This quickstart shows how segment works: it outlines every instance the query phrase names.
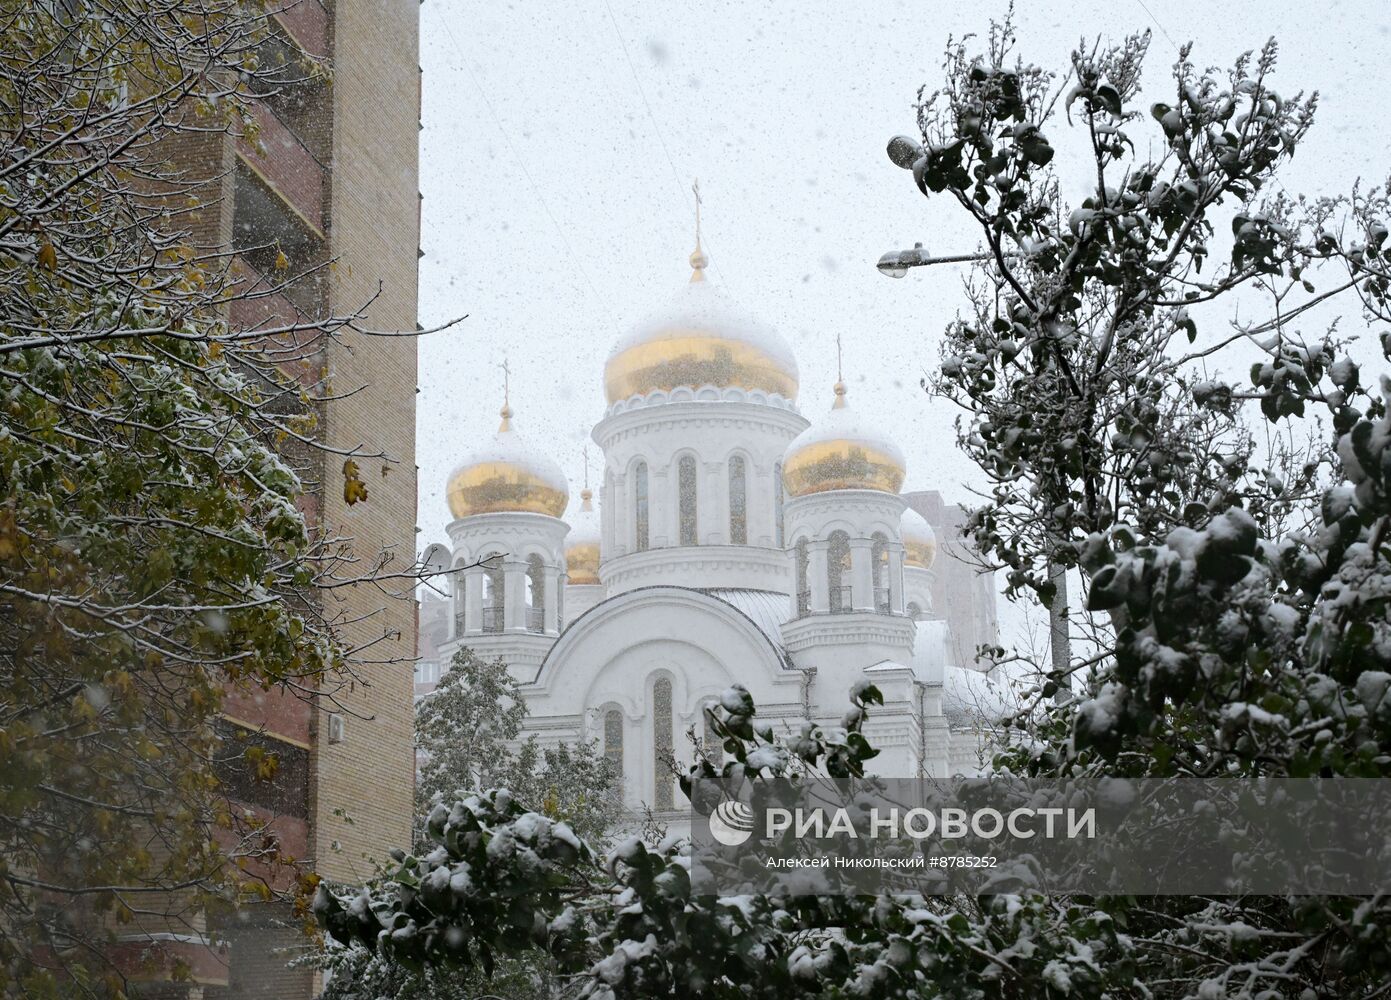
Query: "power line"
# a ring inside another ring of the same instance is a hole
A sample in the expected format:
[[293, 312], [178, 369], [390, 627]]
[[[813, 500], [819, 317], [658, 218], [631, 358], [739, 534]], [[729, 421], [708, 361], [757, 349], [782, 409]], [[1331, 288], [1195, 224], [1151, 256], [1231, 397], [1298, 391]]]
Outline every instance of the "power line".
[[474, 72], [446, 19], [442, 17], [440, 22], [459, 55], [460, 60], [478, 92], [495, 126], [504, 139], [522, 171], [537, 200], [545, 211], [572, 261], [588, 286], [591, 293], [607, 317], [611, 326], [617, 331], [618, 325], [605, 300], [599, 293], [578, 255], [574, 251], [556, 217], [531, 175], [525, 161], [521, 156]]
[[[1182, 49], [1155, 16], [1144, 0], [1135, 0], [1149, 17], [1154, 25], [1176, 50], [1181, 53]], [[1288, 196], [1288, 192], [1278, 177], [1272, 174], [1271, 179], [1284, 195]]]
[[627, 45], [612, 9], [610, 0], [605, 0], [606, 10], [625, 57], [635, 84], [664, 154], [669, 164], [676, 186], [682, 197], [689, 204], [685, 185], [668, 147], [659, 122], [654, 113], [644, 89]]
[[621, 46], [635, 83], [658, 138], [660, 144], [672, 171], [673, 176], [679, 190], [683, 188], [681, 177], [668, 148], [663, 135], [641, 83], [629, 50], [615, 17], [609, 0], [605, 0], [606, 9], [611, 23]]
[[1164, 36], [1176, 50], [1181, 50], [1181, 48], [1154, 15], [1143, 0], [1137, 0], [1137, 2], [1149, 17], [1156, 27]]

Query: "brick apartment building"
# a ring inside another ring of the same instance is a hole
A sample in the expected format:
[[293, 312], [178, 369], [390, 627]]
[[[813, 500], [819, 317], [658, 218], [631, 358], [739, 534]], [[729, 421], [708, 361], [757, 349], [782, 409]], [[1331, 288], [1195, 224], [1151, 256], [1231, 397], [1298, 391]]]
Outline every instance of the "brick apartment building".
[[[229, 320], [235, 329], [267, 328], [329, 315], [362, 314], [361, 326], [376, 331], [416, 331], [419, 240], [418, 143], [419, 125], [418, 0], [349, 3], [344, 0], [300, 0], [275, 14], [260, 57], [283, 65], [305, 53], [327, 61], [332, 73], [308, 77], [259, 103], [257, 138], [182, 138], [169, 159], [191, 174], [207, 177], [214, 190], [195, 225], [196, 241], [239, 251], [235, 267], [251, 288], [303, 274], [281, 293], [234, 304]], [[332, 881], [359, 882], [391, 846], [409, 843], [414, 772], [412, 686], [417, 627], [411, 590], [404, 580], [396, 596], [370, 585], [341, 589], [322, 598], [346, 625], [346, 643], [361, 650], [354, 683], [323, 705], [276, 692], [228, 697], [224, 707], [224, 737], [274, 750], [280, 766], [271, 786], [224, 773], [224, 781], [242, 802], [270, 821], [283, 850]], [[319, 435], [333, 448], [386, 452], [394, 462], [360, 461], [369, 501], [348, 505], [343, 494], [342, 458], [318, 453], [291, 456], [316, 485], [305, 509], [312, 519], [353, 544], [361, 574], [379, 551], [388, 554], [386, 572], [406, 570], [414, 561], [416, 512], [415, 429], [416, 346], [414, 337], [370, 337], [348, 331], [308, 362], [338, 392], [364, 385], [364, 389], [318, 407]], [[303, 942], [280, 903], [247, 906], [229, 926], [212, 926], [205, 942], [198, 935], [156, 934], [164, 948], [190, 964], [196, 985], [156, 988], [156, 993], [199, 1000], [312, 997], [317, 973], [285, 964]]]

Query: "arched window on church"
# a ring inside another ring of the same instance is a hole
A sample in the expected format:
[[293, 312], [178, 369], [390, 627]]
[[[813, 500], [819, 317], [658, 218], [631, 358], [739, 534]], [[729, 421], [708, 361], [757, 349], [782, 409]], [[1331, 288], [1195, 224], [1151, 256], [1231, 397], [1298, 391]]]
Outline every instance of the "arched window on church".
[[682, 546], [698, 544], [697, 473], [696, 459], [692, 456], [686, 455], [680, 458], [678, 465], [679, 542]]
[[718, 768], [724, 761], [724, 752], [721, 740], [714, 730], [712, 722], [712, 711], [716, 703], [710, 702], [704, 705], [702, 711], [703, 722], [702, 739], [702, 749], [706, 758]]
[[785, 546], [784, 531], [784, 495], [783, 472], [782, 463], [776, 463], [773, 471], [774, 491], [774, 523], [775, 545], [780, 549]]
[[657, 811], [674, 809], [672, 764], [673, 756], [673, 732], [672, 684], [669, 679], [662, 677], [653, 682], [652, 701], [654, 786], [653, 807]]
[[841, 529], [831, 533], [828, 540], [827, 564], [829, 593], [829, 610], [833, 613], [849, 612], [853, 610], [851, 579], [851, 551], [847, 533]]
[[545, 601], [545, 567], [540, 554], [532, 554], [528, 559], [526, 581], [526, 626], [529, 631], [538, 633], [544, 631]]
[[500, 553], [493, 553], [483, 559], [484, 569], [482, 583], [482, 632], [498, 633], [503, 631], [505, 616], [504, 556]]
[[742, 456], [734, 455], [729, 460], [728, 467], [729, 509], [729, 526], [730, 544], [741, 545], [747, 544], [747, 508], [746, 463]]
[[618, 708], [610, 708], [604, 714], [603, 751], [605, 757], [611, 764], [615, 777], [613, 791], [615, 799], [621, 802], [622, 798], [623, 772], [623, 714]]
[[635, 551], [646, 551], [649, 547], [650, 529], [648, 468], [645, 462], [639, 461], [633, 469], [635, 509], [634, 513], [635, 535]]
[[809, 567], [808, 544], [806, 538], [800, 538], [795, 545], [795, 558], [796, 592], [798, 612], [798, 618], [810, 614], [810, 595], [808, 565]]
[[888, 559], [888, 538], [881, 532], [876, 532], [872, 537], [871, 555], [874, 595], [874, 606], [879, 613], [887, 613], [890, 609], [889, 570]]

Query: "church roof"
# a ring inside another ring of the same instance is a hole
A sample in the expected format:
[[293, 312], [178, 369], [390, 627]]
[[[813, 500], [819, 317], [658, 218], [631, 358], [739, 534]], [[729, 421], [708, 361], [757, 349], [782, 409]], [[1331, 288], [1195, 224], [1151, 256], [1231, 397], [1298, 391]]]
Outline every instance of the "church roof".
[[703, 592], [734, 607], [751, 620], [776, 648], [786, 669], [795, 669], [782, 644], [781, 625], [787, 619], [789, 612], [788, 598], [786, 594], [768, 591], [748, 589], [711, 588]]
[[[729, 607], [751, 623], [766, 640], [783, 668], [789, 670], [797, 669], [782, 644], [781, 625], [788, 615], [788, 596], [783, 593], [752, 589], [722, 588], [695, 588], [672, 585], [658, 585], [638, 588], [605, 598], [565, 626], [561, 634], [562, 638], [579, 624], [614, 602], [648, 591], [685, 591], [707, 597]], [[538, 673], [544, 669], [561, 640], [548, 651]]]

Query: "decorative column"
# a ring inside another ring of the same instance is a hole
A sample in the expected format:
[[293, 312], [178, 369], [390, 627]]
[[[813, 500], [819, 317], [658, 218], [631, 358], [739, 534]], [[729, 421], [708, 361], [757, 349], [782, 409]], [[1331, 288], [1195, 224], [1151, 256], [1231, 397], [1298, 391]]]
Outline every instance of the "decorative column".
[[696, 458], [697, 480], [697, 512], [696, 535], [699, 544], [724, 544], [728, 539], [727, 504], [722, 502], [724, 491], [720, 482], [722, 471], [726, 468], [724, 463], [703, 462]]
[[772, 547], [774, 543], [772, 472], [770, 467], [755, 466], [752, 462], [746, 461], [746, 518], [748, 543], [755, 546]]
[[904, 614], [904, 549], [901, 542], [890, 542], [888, 550], [888, 577], [887, 584], [889, 588], [890, 612], [894, 614]]
[[463, 576], [463, 582], [465, 598], [465, 619], [467, 634], [477, 634], [482, 631], [483, 621], [483, 584], [484, 572], [481, 568], [475, 567], [466, 571]]
[[465, 575], [462, 571], [451, 577], [450, 612], [447, 631], [448, 638], [452, 640], [460, 637], [467, 626], [460, 627], [461, 621], [466, 615], [467, 605], [465, 587]]
[[610, 557], [623, 555], [632, 550], [632, 540], [631, 513], [633, 500], [628, 493], [627, 476], [615, 473], [613, 477], [613, 489], [610, 498], [604, 503], [611, 508], [611, 540], [613, 547]]
[[815, 614], [829, 613], [828, 546], [827, 540], [817, 539], [808, 542], [808, 580], [810, 592], [810, 613]]
[[674, 545], [677, 537], [677, 505], [673, 480], [668, 468], [649, 465], [649, 528], [651, 548], [662, 548]]
[[850, 538], [849, 543], [851, 558], [851, 595], [852, 607], [859, 611], [871, 611], [875, 609], [874, 598], [872, 556], [872, 540], [867, 538]]
[[617, 505], [614, 492], [609, 485], [611, 478], [606, 472], [603, 483], [597, 492], [599, 500], [601, 551], [611, 555], [614, 551], [613, 546], [615, 535], [613, 524], [613, 514]]
[[525, 562], [509, 559], [504, 564], [504, 591], [505, 595], [504, 630], [509, 632], [526, 630], [526, 588], [527, 566]]
[[544, 614], [543, 619], [543, 630], [548, 634], [558, 634], [560, 627], [560, 572], [559, 567], [548, 563], [544, 568], [543, 585]]
[[798, 554], [795, 546], [787, 548], [786, 555], [790, 581], [790, 600], [788, 616], [788, 621], [796, 620], [801, 617], [802, 613], [799, 603], [798, 585], [799, 581], [797, 570], [798, 564]]

